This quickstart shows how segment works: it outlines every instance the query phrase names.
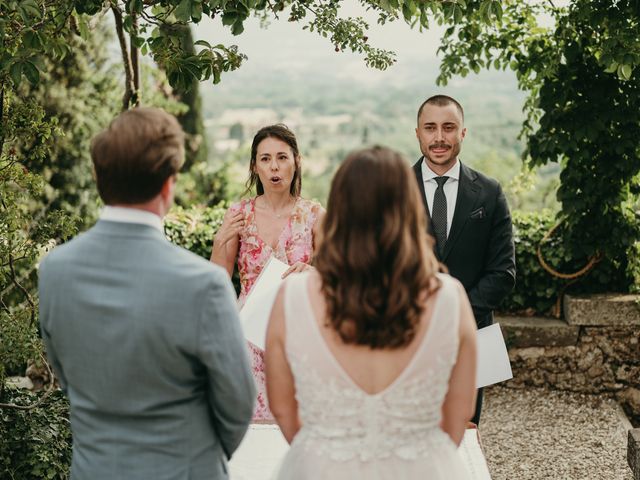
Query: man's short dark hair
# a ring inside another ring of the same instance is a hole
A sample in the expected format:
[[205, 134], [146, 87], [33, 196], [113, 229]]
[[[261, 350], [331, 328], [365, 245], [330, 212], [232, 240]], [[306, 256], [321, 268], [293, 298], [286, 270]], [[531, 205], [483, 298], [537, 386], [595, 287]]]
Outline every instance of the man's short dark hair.
[[98, 191], [106, 205], [143, 203], [152, 199], [161, 191], [162, 186], [167, 179], [178, 172], [184, 160], [184, 133], [176, 118], [159, 108], [140, 107], [126, 111], [117, 116], [106, 129], [93, 138], [91, 146], [91, 155], [95, 171]]
[[425, 105], [430, 104], [438, 106], [446, 106], [451, 104], [455, 105], [460, 113], [464, 122], [464, 112], [463, 108], [459, 102], [453, 98], [449, 96], [445, 95], [435, 95], [430, 97], [422, 103], [418, 110], [417, 117], [417, 123], [419, 123], [420, 116]]

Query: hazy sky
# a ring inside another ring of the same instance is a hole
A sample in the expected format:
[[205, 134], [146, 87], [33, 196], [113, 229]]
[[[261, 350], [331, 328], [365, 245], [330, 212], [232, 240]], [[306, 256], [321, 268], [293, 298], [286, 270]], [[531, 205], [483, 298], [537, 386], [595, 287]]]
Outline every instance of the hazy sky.
[[401, 21], [394, 22], [381, 26], [376, 23], [376, 15], [366, 12], [354, 1], [345, 1], [344, 15], [360, 15], [370, 22], [369, 43], [375, 47], [393, 50], [397, 53], [397, 63], [387, 72], [379, 72], [366, 67], [361, 55], [344, 52], [336, 53], [329, 39], [321, 37], [317, 33], [302, 30], [303, 22], [286, 22], [287, 15], [282, 15], [280, 20], [273, 20], [266, 29], [262, 28], [258, 19], [250, 18], [245, 23], [245, 32], [239, 36], [233, 36], [227, 27], [223, 27], [219, 19], [213, 20], [206, 18], [195, 28], [195, 36], [207, 40], [211, 43], [236, 44], [249, 58], [243, 67], [252, 72], [262, 69], [272, 70], [282, 68], [302, 69], [313, 66], [335, 71], [336, 75], [347, 75], [358, 78], [374, 81], [393, 75], [392, 70], [402, 70], [409, 62], [414, 69], [416, 61], [433, 71], [437, 66], [436, 52], [443, 29], [436, 26], [422, 33]]

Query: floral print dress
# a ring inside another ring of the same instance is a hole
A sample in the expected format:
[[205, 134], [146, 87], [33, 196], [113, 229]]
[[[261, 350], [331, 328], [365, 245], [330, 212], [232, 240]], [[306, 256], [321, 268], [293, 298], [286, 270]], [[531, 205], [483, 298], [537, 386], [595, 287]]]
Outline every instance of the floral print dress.
[[[233, 214], [239, 211], [244, 213], [245, 225], [239, 236], [239, 248], [237, 261], [241, 285], [241, 289], [238, 301], [240, 309], [244, 304], [247, 296], [268, 260], [272, 255], [279, 260], [291, 265], [297, 262], [309, 263], [312, 257], [313, 249], [313, 228], [322, 209], [318, 203], [298, 197], [288, 220], [279, 237], [275, 248], [269, 245], [260, 237], [255, 219], [255, 197], [235, 204], [229, 207]], [[253, 420], [260, 422], [274, 422], [268, 406], [265, 386], [264, 353], [260, 348], [249, 342], [249, 346], [253, 373], [258, 389], [257, 405]]]

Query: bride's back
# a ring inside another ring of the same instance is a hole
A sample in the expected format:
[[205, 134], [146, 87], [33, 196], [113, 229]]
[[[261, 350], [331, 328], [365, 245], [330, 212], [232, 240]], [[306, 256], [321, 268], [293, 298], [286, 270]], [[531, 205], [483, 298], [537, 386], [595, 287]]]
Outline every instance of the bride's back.
[[[321, 281], [318, 275], [313, 273], [309, 275], [307, 288], [308, 298], [311, 307], [312, 319], [318, 326], [320, 333], [330, 352], [347, 376], [351, 378], [356, 385], [365, 392], [371, 395], [377, 394], [392, 384], [409, 364], [420, 346], [429, 326], [434, 305], [438, 296], [434, 287], [432, 294], [427, 297], [426, 292], [423, 296], [424, 311], [415, 330], [414, 337], [409, 344], [401, 348], [385, 348], [373, 349], [366, 345], [359, 345], [352, 343], [345, 343], [339, 335], [327, 320], [326, 304], [321, 289]], [[437, 283], [434, 277], [433, 283]]]
[[372, 350], [367, 347], [339, 344], [340, 339], [322, 326], [313, 307], [321, 309], [319, 292], [309, 292], [315, 283], [312, 274], [300, 274], [288, 280], [285, 291], [285, 345], [287, 358], [294, 375], [297, 401], [303, 427], [295, 440], [313, 443], [315, 451], [324, 451], [330, 458], [367, 460], [391, 455], [412, 458], [432, 449], [438, 443], [450, 444], [451, 440], [439, 427], [442, 406], [447, 390], [449, 376], [457, 358], [459, 312], [458, 291], [452, 279], [445, 275], [438, 275], [442, 285], [423, 314], [415, 339], [407, 347], [391, 350]]

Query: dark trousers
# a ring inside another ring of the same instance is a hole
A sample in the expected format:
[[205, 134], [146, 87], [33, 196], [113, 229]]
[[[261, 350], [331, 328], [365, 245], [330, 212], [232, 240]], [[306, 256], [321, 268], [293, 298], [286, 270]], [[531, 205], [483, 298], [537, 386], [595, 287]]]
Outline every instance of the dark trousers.
[[476, 407], [474, 415], [472, 419], [471, 420], [474, 424], [479, 425], [480, 421], [480, 416], [482, 407], [483, 399], [483, 388], [479, 388], [477, 391], [477, 396]]

